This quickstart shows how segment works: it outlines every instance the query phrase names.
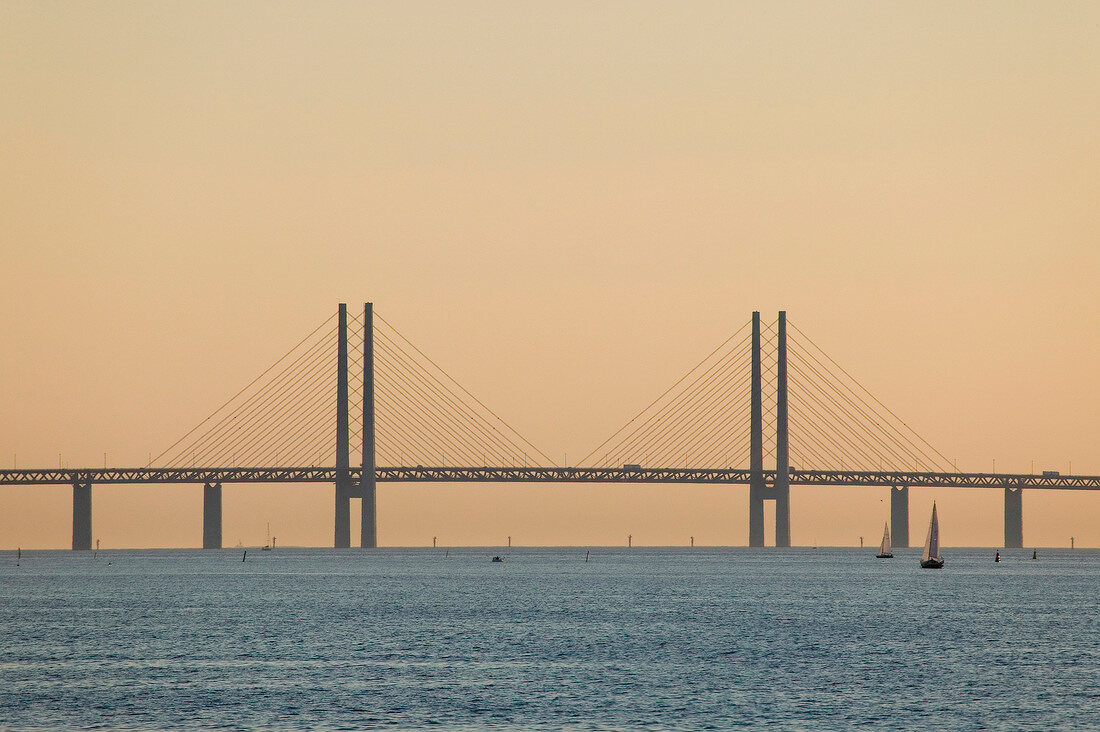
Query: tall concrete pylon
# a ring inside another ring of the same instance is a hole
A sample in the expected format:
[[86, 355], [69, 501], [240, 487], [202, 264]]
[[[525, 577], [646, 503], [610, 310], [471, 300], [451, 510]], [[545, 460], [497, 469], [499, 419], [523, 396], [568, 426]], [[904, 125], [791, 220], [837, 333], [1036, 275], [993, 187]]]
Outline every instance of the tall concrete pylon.
[[374, 395], [373, 322], [373, 304], [367, 302], [364, 306], [363, 365], [362, 465], [360, 491], [362, 501], [361, 540], [361, 548], [377, 548], [376, 489], [375, 411]]
[[347, 321], [347, 306], [342, 302], [339, 306], [338, 327], [337, 381], [336, 457], [334, 540], [334, 548], [350, 548], [350, 512], [349, 439], [348, 386]]
[[760, 312], [753, 312], [752, 317], [751, 395], [750, 440], [749, 526], [749, 547], [764, 547], [764, 519], [763, 502], [766, 490], [763, 474], [762, 398], [761, 381]]
[[776, 476], [772, 492], [776, 505], [776, 547], [791, 547], [790, 523], [789, 456], [787, 366], [786, 311], [780, 311], [778, 317], [777, 346], [776, 435]]

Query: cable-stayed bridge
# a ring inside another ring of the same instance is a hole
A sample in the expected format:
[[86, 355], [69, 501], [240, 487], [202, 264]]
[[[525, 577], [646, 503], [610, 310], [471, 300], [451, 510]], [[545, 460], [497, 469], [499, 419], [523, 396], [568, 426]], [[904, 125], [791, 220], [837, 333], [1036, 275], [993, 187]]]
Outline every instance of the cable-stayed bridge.
[[73, 549], [92, 547], [92, 484], [202, 484], [204, 488], [203, 548], [222, 547], [222, 484], [327, 482], [335, 486], [334, 547], [349, 547], [351, 499], [360, 499], [362, 547], [377, 547], [376, 488], [380, 482], [701, 483], [749, 486], [749, 546], [764, 546], [764, 501], [775, 501], [776, 546], [790, 546], [790, 485], [889, 487], [894, 546], [909, 546], [909, 487], [968, 487], [1004, 490], [1005, 547], [1023, 546], [1022, 494], [1024, 489], [1100, 490], [1100, 476], [962, 473], [780, 313], [773, 323], [763, 323], [758, 313], [575, 466], [558, 466], [366, 304], [360, 315], [342, 306], [279, 359], [148, 464], [138, 468], [0, 470], [0, 485], [64, 484], [73, 486]]

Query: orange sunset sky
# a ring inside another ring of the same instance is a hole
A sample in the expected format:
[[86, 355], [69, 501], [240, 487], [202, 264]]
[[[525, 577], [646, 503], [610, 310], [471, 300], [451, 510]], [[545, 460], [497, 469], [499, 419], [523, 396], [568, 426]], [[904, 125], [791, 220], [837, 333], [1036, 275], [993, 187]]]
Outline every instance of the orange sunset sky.
[[[759, 310], [769, 322], [780, 309], [962, 471], [1100, 470], [1100, 4], [1080, 2], [869, 2], [65, 3], [3, 2], [0, 19], [0, 467], [57, 466], [145, 465], [345, 302], [355, 311], [367, 302], [555, 461], [584, 456]], [[378, 501], [380, 545], [526, 544], [638, 544], [747, 544], [746, 487], [380, 484]], [[106, 547], [200, 546], [202, 490], [197, 486], [94, 487], [94, 535]], [[282, 545], [332, 545], [332, 486], [226, 486], [224, 544], [262, 544], [268, 521]], [[886, 489], [793, 488], [791, 522], [794, 544], [876, 544], [889, 509]], [[0, 488], [0, 548], [64, 548], [71, 544], [71, 487]], [[1000, 491], [912, 489], [912, 538], [919, 542], [935, 498], [945, 544], [994, 546], [1003, 542]], [[1026, 546], [1100, 546], [1100, 493], [1028, 492], [1023, 499]]]

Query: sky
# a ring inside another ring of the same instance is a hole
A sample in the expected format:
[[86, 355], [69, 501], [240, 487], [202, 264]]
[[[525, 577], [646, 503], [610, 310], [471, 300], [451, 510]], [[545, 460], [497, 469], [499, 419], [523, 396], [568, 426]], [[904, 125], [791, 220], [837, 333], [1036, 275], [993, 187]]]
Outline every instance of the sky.
[[[0, 15], [0, 466], [12, 467], [140, 465], [172, 443], [345, 302], [357, 309], [366, 301], [535, 445], [562, 462], [587, 453], [759, 310], [770, 320], [779, 309], [962, 471], [1100, 473], [1100, 4], [1071, 2], [855, 2], [81, 3], [4, 2]], [[745, 544], [748, 490], [740, 486], [380, 485], [379, 540], [382, 545], [453, 545], [618, 544]], [[95, 487], [93, 535], [107, 548], [201, 545], [201, 487]], [[226, 486], [224, 543], [262, 544], [268, 522], [281, 544], [331, 544], [331, 486]], [[875, 544], [889, 511], [886, 489], [794, 488], [791, 511], [792, 541], [804, 545]], [[0, 488], [0, 548], [64, 548], [71, 542], [71, 487]], [[999, 491], [913, 489], [910, 507], [915, 542], [936, 499], [944, 545], [1000, 545], [1003, 501]], [[1023, 498], [1026, 544], [1100, 546], [1100, 494], [1030, 491]]]

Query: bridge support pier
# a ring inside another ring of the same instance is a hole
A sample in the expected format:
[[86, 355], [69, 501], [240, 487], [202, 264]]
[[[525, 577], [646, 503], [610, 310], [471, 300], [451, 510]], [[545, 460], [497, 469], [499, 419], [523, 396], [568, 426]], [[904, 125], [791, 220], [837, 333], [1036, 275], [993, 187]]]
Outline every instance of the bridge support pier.
[[1019, 487], [1010, 487], [1006, 486], [1004, 490], [1004, 548], [1023, 548], [1022, 511], [1022, 501], [1023, 489]]
[[749, 547], [764, 547], [764, 501], [763, 494], [766, 486], [757, 486], [750, 481], [749, 492]]
[[898, 548], [909, 548], [909, 491], [908, 486], [893, 486], [890, 490], [890, 517], [891, 539], [892, 546]]
[[337, 479], [335, 490], [335, 509], [334, 548], [350, 548], [350, 492], [346, 490], [341, 480]]
[[72, 550], [90, 550], [92, 546], [92, 515], [91, 482], [81, 483], [77, 482], [73, 484], [73, 529]]
[[204, 487], [203, 500], [203, 549], [222, 549], [222, 483], [206, 483]]

